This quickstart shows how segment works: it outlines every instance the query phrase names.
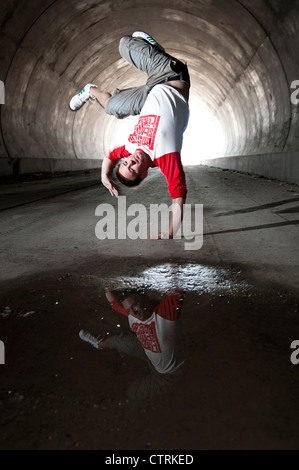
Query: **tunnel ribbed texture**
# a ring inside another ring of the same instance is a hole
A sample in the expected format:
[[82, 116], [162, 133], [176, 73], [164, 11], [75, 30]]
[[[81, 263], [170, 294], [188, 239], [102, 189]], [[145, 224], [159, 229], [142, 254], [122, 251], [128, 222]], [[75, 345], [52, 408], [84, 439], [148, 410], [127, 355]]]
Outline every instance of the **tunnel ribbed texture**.
[[221, 121], [227, 140], [227, 155], [246, 155], [299, 150], [299, 130], [295, 107], [290, 100], [290, 87], [293, 80], [299, 79], [298, 40], [299, 24], [298, 1], [228, 0], [151, 1], [127, 0], [103, 1], [27, 0], [2, 2], [0, 9], [1, 26], [0, 49], [0, 79], [5, 83], [6, 101], [1, 107], [1, 130], [0, 155], [9, 159], [30, 158], [57, 159], [101, 159], [107, 151], [120, 123], [104, 113], [96, 103], [89, 103], [76, 114], [69, 109], [69, 98], [87, 83], [96, 83], [100, 88], [108, 90], [138, 85], [144, 82], [144, 74], [137, 72], [119, 56], [118, 43], [121, 37], [136, 30], [145, 30], [158, 40], [169, 53], [187, 62], [192, 80], [192, 99], [204, 101]]

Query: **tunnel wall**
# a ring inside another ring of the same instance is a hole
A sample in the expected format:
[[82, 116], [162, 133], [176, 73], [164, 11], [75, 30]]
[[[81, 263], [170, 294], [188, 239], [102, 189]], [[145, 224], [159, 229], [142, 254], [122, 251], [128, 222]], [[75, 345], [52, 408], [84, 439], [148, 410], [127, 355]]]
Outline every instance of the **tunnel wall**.
[[283, 153], [271, 153], [259, 155], [243, 155], [241, 159], [237, 156], [227, 157], [217, 159], [208, 159], [203, 163], [207, 166], [236, 171], [249, 174], [291, 183], [299, 184], [299, 157], [298, 152], [285, 152]]
[[[243, 4], [260, 23], [263, 18], [262, 26], [265, 33], [265, 38], [256, 54], [243, 72], [243, 78], [236, 81], [234, 86], [223, 102], [218, 105], [218, 112], [222, 117], [226, 134], [229, 138], [225, 158], [203, 159], [203, 164], [267, 177], [299, 184], [299, 142], [298, 105], [292, 102], [291, 97], [295, 90], [291, 83], [298, 80], [299, 72], [298, 36], [299, 25], [298, 2], [285, 2], [268, 10], [269, 14], [265, 14], [258, 2], [242, 1]], [[238, 146], [239, 137], [243, 132], [243, 149]], [[254, 134], [259, 135], [259, 139], [253, 139], [252, 130]], [[298, 97], [299, 93], [294, 93]]]
[[[118, 143], [115, 136], [123, 124], [108, 116], [97, 105], [89, 103], [76, 113], [68, 109], [69, 98], [87, 82], [94, 82], [111, 91], [117, 86], [128, 87], [144, 83], [143, 73], [137, 73], [118, 56], [118, 41], [120, 37], [137, 29], [149, 30], [165, 47], [167, 51], [188, 62], [192, 83], [192, 93], [208, 105], [223, 126], [227, 141], [225, 158], [205, 162], [224, 167], [229, 164], [234, 169], [267, 175], [274, 165], [276, 174], [297, 179], [299, 143], [298, 105], [291, 103], [291, 83], [299, 78], [298, 40], [299, 26], [299, 0], [223, 0], [157, 1], [117, 0], [113, 2], [85, 0], [69, 1], [8, 0], [0, 5], [0, 78], [5, 84], [5, 104], [1, 105], [0, 174], [86, 169], [99, 166], [102, 158], [112, 145]], [[204, 155], [200, 155], [201, 160], [205, 161]]]

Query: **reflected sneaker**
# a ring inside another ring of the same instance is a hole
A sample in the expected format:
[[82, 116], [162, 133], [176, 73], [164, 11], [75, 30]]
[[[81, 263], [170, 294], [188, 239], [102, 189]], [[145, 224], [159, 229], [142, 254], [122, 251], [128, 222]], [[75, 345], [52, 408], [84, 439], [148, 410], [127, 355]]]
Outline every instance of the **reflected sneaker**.
[[92, 99], [96, 99], [90, 93], [90, 88], [92, 87], [96, 87], [97, 89], [97, 86], [92, 84], [87, 84], [79, 93], [72, 97], [70, 101], [70, 108], [74, 111], [78, 110], [79, 109], [91, 98]]
[[85, 330], [80, 330], [79, 335], [80, 338], [84, 341], [90, 344], [95, 348], [99, 350], [103, 349], [104, 348], [100, 348], [99, 345], [107, 336], [108, 335], [105, 335], [98, 337], [93, 336], [92, 334]]
[[161, 51], [165, 52], [165, 49], [158, 43], [148, 34], [144, 32], [140, 31], [133, 32], [132, 37], [138, 38], [137, 37], [141, 38], [145, 40], [152, 45], [158, 47]]

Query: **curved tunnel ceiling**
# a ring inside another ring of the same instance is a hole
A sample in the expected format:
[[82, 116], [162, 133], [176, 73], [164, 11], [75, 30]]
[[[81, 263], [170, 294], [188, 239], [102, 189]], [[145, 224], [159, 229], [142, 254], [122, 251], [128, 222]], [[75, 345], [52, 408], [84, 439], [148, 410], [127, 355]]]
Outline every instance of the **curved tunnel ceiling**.
[[137, 72], [119, 56], [118, 43], [121, 37], [138, 29], [147, 31], [163, 44], [167, 51], [188, 63], [192, 83], [191, 104], [196, 108], [204, 103], [221, 124], [225, 137], [227, 155], [247, 155], [299, 150], [299, 130], [297, 116], [290, 99], [290, 84], [299, 77], [298, 42], [299, 22], [299, 1], [259, 0], [179, 0], [150, 1], [126, 0], [106, 1], [78, 0], [70, 2], [63, 0], [49, 1], [27, 0], [18, 2], [7, 1], [0, 6], [1, 29], [0, 79], [5, 82], [5, 104], [1, 108], [1, 155], [11, 158], [101, 159], [111, 145], [119, 143], [119, 132], [124, 132], [125, 122], [106, 115], [97, 103], [89, 103], [76, 113], [71, 111], [68, 106], [70, 97], [88, 82], [97, 83], [101, 89], [110, 90], [143, 84], [145, 77], [141, 72]]

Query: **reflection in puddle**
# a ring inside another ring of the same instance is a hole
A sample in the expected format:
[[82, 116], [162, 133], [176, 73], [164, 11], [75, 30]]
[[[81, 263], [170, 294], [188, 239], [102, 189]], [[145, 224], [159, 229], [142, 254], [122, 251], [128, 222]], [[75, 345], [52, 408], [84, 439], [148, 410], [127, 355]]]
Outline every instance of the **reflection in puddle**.
[[181, 377], [181, 370], [186, 358], [186, 344], [184, 340], [181, 317], [184, 298], [183, 292], [177, 289], [165, 295], [160, 299], [151, 295], [148, 291], [132, 290], [106, 290], [105, 295], [112, 309], [127, 318], [130, 330], [116, 335], [107, 333], [97, 338], [88, 331], [82, 329], [79, 333], [80, 338], [99, 350], [116, 350], [121, 357], [128, 356], [134, 357], [146, 362], [149, 369], [148, 374], [132, 383], [127, 392], [129, 398], [143, 403], [161, 394], [171, 391], [176, 382]]
[[233, 274], [230, 270], [222, 268], [217, 268], [190, 263], [185, 265], [177, 264], [164, 264], [149, 268], [145, 270], [138, 276], [125, 276], [117, 281], [118, 285], [127, 288], [133, 287], [141, 289], [147, 289], [149, 285], [154, 291], [163, 292], [173, 289], [179, 288], [185, 291], [201, 293], [215, 293], [219, 292], [236, 294], [240, 295], [241, 291], [249, 289], [249, 285], [245, 282], [238, 279], [237, 274]]
[[[110, 278], [99, 279], [99, 286], [104, 290], [98, 295], [105, 298], [106, 306], [110, 306], [110, 313], [101, 316], [102, 327], [106, 325], [106, 330], [101, 332], [100, 337], [95, 337], [93, 331], [81, 330], [79, 336], [85, 341], [100, 350], [116, 350], [121, 358], [129, 356], [140, 359], [147, 363], [149, 371], [146, 375], [140, 375], [140, 371], [135, 368], [136, 377], [127, 389], [127, 398], [144, 403], [157, 396], [170, 391], [178, 382], [182, 375], [187, 356], [188, 346], [186, 338], [183, 333], [183, 317], [187, 317], [189, 323], [194, 315], [196, 319], [195, 330], [198, 326], [199, 316], [205, 303], [213, 308], [213, 298], [219, 298], [224, 309], [222, 297], [246, 294], [247, 296], [251, 288], [244, 280], [240, 279], [240, 273], [234, 273], [228, 269], [200, 265], [188, 263], [183, 264], [167, 263], [144, 269], [135, 275]], [[187, 297], [188, 306], [182, 311]], [[125, 318], [127, 322], [125, 327], [123, 322]], [[118, 318], [114, 318], [117, 311]]]
[[[0, 403], [4, 445], [10, 449], [159, 449], [236, 448], [293, 448], [297, 446], [299, 429], [298, 370], [290, 361], [290, 346], [299, 331], [298, 300], [287, 293], [265, 285], [255, 286], [243, 280], [245, 275], [234, 269], [213, 268], [189, 263], [171, 263], [135, 269], [131, 264], [118, 273], [115, 259], [113, 266], [97, 267], [95, 273], [86, 268], [79, 273], [52, 273], [19, 282], [2, 291], [0, 299], [0, 330], [5, 349], [6, 365], [1, 367]], [[96, 344], [97, 335], [105, 336], [98, 346], [105, 350], [98, 351], [77, 335], [83, 328], [92, 336], [80, 335]]]

